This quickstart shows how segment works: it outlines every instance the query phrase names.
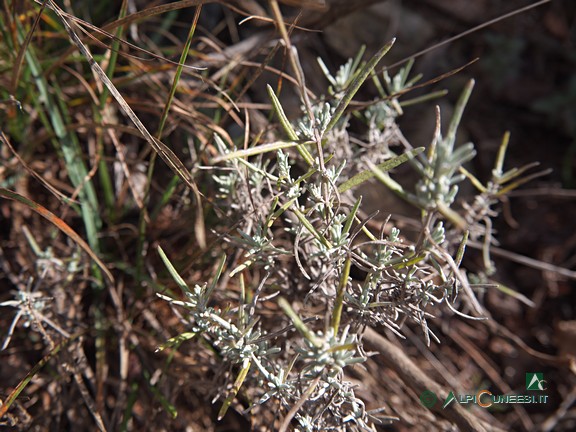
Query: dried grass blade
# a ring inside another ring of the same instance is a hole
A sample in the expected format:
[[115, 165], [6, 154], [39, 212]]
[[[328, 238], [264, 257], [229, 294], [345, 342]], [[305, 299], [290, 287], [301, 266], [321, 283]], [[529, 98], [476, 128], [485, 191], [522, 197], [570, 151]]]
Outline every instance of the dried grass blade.
[[77, 201], [72, 199], [61, 192], [53, 186], [47, 181], [39, 174], [35, 171], [24, 161], [16, 150], [12, 145], [10, 141], [3, 131], [0, 129], [0, 142], [5, 145], [12, 153], [23, 167], [31, 176], [35, 178], [51, 193], [60, 201], [69, 204], [73, 202], [78, 203]]
[[[146, 140], [170, 168], [183, 180], [186, 185], [192, 189], [197, 199], [202, 196], [192, 176], [188, 170], [176, 155], [164, 144], [159, 140], [154, 137], [150, 133], [134, 112], [94, 58], [86, 46], [80, 39], [66, 19], [57, 5], [51, 0], [49, 0], [50, 7], [58, 16], [61, 20], [70, 38], [88, 62], [93, 71], [114, 97], [124, 112], [130, 119]], [[197, 239], [201, 247], [205, 248], [205, 239], [202, 241], [201, 234], [197, 233]]]
[[73, 341], [82, 336], [86, 332], [80, 332], [70, 337], [54, 347], [53, 350], [40, 360], [20, 382], [0, 406], [0, 418], [2, 418], [8, 411], [11, 406], [20, 394], [33, 378], [56, 354]]
[[64, 221], [41, 205], [17, 193], [4, 188], [0, 188], [0, 196], [22, 203], [49, 221], [75, 242], [89, 255], [105, 274], [111, 283], [115, 283], [114, 278], [105, 265], [92, 250], [88, 244], [68, 225]]

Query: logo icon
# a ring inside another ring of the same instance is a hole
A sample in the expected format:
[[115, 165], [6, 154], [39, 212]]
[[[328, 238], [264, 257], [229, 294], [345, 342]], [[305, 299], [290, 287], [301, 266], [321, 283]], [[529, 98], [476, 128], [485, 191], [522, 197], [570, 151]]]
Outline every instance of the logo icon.
[[443, 404], [443, 409], [446, 409], [456, 398], [453, 392], [451, 391], [450, 391]]
[[543, 373], [526, 373], [526, 389], [530, 391], [543, 391], [547, 389], [547, 383], [544, 379]]
[[435, 404], [437, 401], [437, 397], [435, 393], [429, 390], [425, 390], [420, 396], [420, 400], [423, 406], [427, 408], [432, 408]]

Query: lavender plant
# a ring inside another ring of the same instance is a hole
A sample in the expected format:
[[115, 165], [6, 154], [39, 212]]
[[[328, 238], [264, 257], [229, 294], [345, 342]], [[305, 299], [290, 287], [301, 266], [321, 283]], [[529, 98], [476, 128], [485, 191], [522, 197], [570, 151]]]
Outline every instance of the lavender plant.
[[[524, 171], [502, 172], [502, 160], [498, 160], [493, 179], [485, 188], [461, 167], [476, 155], [472, 143], [456, 146], [456, 131], [474, 82], [467, 84], [445, 138], [439, 129], [425, 154], [423, 148], [397, 150], [403, 143], [395, 120], [403, 113], [400, 96], [416, 82], [408, 77], [411, 63], [392, 78], [386, 72], [381, 81], [372, 71], [391, 43], [374, 58], [363, 64], [360, 56], [350, 60], [334, 75], [319, 61], [330, 85], [324, 102], [310, 103], [303, 100], [301, 117], [291, 123], [272, 87], [268, 88], [271, 101], [286, 138], [241, 150], [229, 148], [219, 136], [213, 137], [220, 154], [214, 161], [223, 164], [213, 176], [222, 208], [238, 223], [236, 231], [223, 236], [238, 252], [221, 259], [213, 282], [190, 289], [161, 250], [161, 256], [186, 297], [183, 301], [159, 295], [185, 312], [177, 312], [190, 331], [167, 342], [161, 349], [198, 337], [215, 349], [225, 370], [223, 384], [214, 397], [223, 401], [219, 416], [223, 417], [242, 387], [245, 411], [279, 410], [278, 428], [308, 431], [331, 430], [374, 431], [374, 424], [392, 421], [379, 410], [369, 411], [356, 394], [346, 372], [367, 360], [361, 337], [366, 326], [385, 326], [401, 337], [407, 320], [421, 327], [426, 344], [439, 339], [427, 325], [440, 305], [446, 305], [451, 311], [472, 318], [482, 318], [482, 309], [474, 295], [474, 289], [459, 268], [468, 236], [491, 238], [489, 219], [495, 215], [492, 205], [508, 189], [503, 185]], [[422, 211], [421, 229], [417, 241], [410, 242], [387, 220], [375, 231], [373, 221], [376, 215], [364, 215], [358, 186], [374, 177]], [[362, 83], [372, 75], [382, 98], [356, 112], [348, 110], [349, 102]], [[239, 295], [227, 308], [209, 306], [211, 298], [218, 298], [218, 280], [227, 272], [226, 282], [240, 286]], [[420, 176], [412, 193], [386, 172], [408, 160]], [[471, 203], [455, 209], [459, 183], [468, 177], [480, 188], [480, 194]], [[352, 113], [365, 122], [365, 133], [352, 135], [348, 126]], [[358, 269], [362, 276], [353, 280], [350, 268]], [[285, 314], [278, 314], [275, 302]], [[263, 319], [274, 313], [275, 319]]]

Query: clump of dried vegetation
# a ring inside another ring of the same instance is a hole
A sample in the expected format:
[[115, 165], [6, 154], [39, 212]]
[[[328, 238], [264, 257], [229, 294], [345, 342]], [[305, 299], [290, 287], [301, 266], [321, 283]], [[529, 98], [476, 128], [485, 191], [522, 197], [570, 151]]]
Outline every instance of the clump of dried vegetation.
[[[473, 143], [458, 143], [458, 128], [475, 82], [466, 83], [445, 131], [438, 108], [436, 128], [427, 148], [411, 146], [396, 122], [411, 105], [444, 96], [438, 92], [412, 98], [411, 91], [421, 85], [421, 77], [411, 75], [413, 59], [393, 71], [383, 67], [394, 40], [370, 57], [360, 54], [334, 69], [320, 58], [315, 68], [324, 74], [325, 90], [315, 94], [307, 87], [302, 58], [292, 36], [302, 31], [281, 15], [288, 12], [271, 0], [268, 14], [240, 44], [236, 23], [249, 2], [219, 2], [219, 7], [194, 0], [133, 9], [133, 2], [60, 5], [50, 1], [33, 3], [5, 2], [1, 17], [2, 121], [2, 166], [0, 175], [4, 232], [11, 236], [2, 242], [3, 299], [3, 366], [23, 380], [2, 395], [2, 423], [19, 428], [129, 430], [139, 427], [168, 430], [212, 430], [222, 423], [237, 430], [375, 430], [408, 421], [415, 428], [446, 428], [451, 422], [466, 431], [496, 428], [497, 421], [487, 412], [469, 412], [456, 405], [435, 414], [419, 405], [418, 394], [428, 389], [445, 398], [448, 388], [437, 385], [435, 373], [424, 371], [401, 348], [406, 337], [419, 341], [421, 358], [427, 358], [430, 345], [442, 342], [441, 324], [456, 316], [473, 327], [493, 328], [481, 297], [488, 290], [505, 289], [495, 279], [491, 248], [495, 243], [493, 223], [508, 192], [541, 174], [531, 165], [510, 169], [504, 161], [510, 135], [504, 134], [490, 179], [482, 182], [464, 166], [477, 154]], [[379, 212], [366, 213], [362, 197], [371, 189], [388, 190], [415, 210], [416, 217], [399, 215], [383, 203]], [[461, 266], [467, 244], [481, 251], [481, 264], [468, 271]], [[112, 8], [119, 15], [107, 24], [90, 24], [80, 16], [109, 20]], [[224, 25], [232, 35], [228, 47], [215, 37]], [[184, 12], [189, 29], [172, 25]], [[471, 184], [472, 194], [459, 195], [462, 183]], [[218, 25], [210, 22], [218, 12], [224, 15]], [[527, 302], [521, 294], [508, 290], [506, 294]], [[452, 378], [453, 387], [465, 387]]]

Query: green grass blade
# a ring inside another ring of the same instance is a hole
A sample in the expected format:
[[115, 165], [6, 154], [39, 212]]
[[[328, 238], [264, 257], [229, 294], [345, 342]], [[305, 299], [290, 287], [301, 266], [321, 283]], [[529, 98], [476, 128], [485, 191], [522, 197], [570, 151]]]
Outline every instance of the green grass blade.
[[304, 214], [297, 208], [293, 208], [292, 210], [304, 227], [318, 240], [326, 247], [329, 249], [333, 247], [330, 242], [317, 230], [314, 227], [308, 220]]
[[156, 385], [152, 384], [151, 377], [150, 373], [145, 369], [143, 372], [144, 377], [149, 389], [153, 395], [156, 400], [161, 404], [164, 409], [170, 416], [173, 419], [177, 418], [178, 414], [176, 407], [171, 403], [168, 400], [162, 393]]
[[267, 88], [268, 93], [275, 111], [279, 119], [280, 123], [284, 130], [287, 134], [290, 139], [294, 141], [298, 141], [299, 137], [286, 116], [281, 104], [279, 100], [275, 94], [271, 86], [268, 83]]
[[211, 284], [208, 289], [207, 288], [204, 298], [209, 299], [212, 293], [216, 287], [217, 283], [221, 276], [225, 266], [226, 260], [226, 256], [227, 255], [223, 254], [220, 259], [220, 261], [215, 275]]
[[[28, 46], [25, 56], [36, 86], [40, 95], [37, 99], [41, 102], [46, 110], [48, 118], [41, 116], [50, 122], [46, 126], [54, 131], [56, 138], [53, 142], [62, 153], [64, 157], [68, 174], [73, 186], [79, 190], [80, 204], [80, 209], [89, 245], [90, 254], [95, 257], [100, 251], [98, 233], [102, 225], [98, 210], [98, 201], [92, 181], [88, 181], [88, 171], [83, 161], [82, 150], [77, 135], [68, 129], [66, 125], [71, 123], [63, 97], [59, 97], [62, 93], [56, 82], [49, 83], [44, 76], [41, 65], [32, 46]], [[101, 280], [101, 274], [94, 268], [95, 278]], [[18, 23], [19, 38], [23, 38], [21, 27]], [[111, 276], [108, 271], [107, 278]], [[58, 95], [55, 99], [54, 94]]]
[[351, 263], [351, 258], [347, 256], [342, 273], [340, 279], [336, 298], [332, 315], [332, 328], [335, 337], [337, 335], [340, 324], [343, 307], [345, 293], [350, 273]]
[[298, 142], [282, 141], [278, 141], [276, 142], [260, 145], [246, 149], [241, 150], [233, 151], [221, 156], [215, 158], [211, 161], [214, 164], [238, 158], [243, 158], [256, 155], [278, 150], [288, 148], [299, 146]]
[[169, 348], [177, 349], [183, 342], [193, 339], [198, 333], [192, 332], [185, 332], [169, 339], [165, 342], [161, 344], [156, 348], [155, 352], [159, 352]]
[[186, 283], [176, 270], [167, 256], [163, 250], [159, 245], [158, 248], [158, 252], [167, 269], [174, 280], [181, 289], [185, 292], [189, 291], [188, 285]]
[[423, 207], [415, 196], [404, 190], [404, 188], [399, 183], [394, 180], [385, 172], [381, 170], [375, 165], [369, 161], [366, 162], [374, 174], [374, 177], [386, 186], [393, 192], [400, 197], [406, 201], [419, 208]]
[[503, 169], [505, 157], [509, 142], [510, 138], [510, 132], [506, 131], [500, 144], [495, 164], [493, 171], [493, 176], [497, 178], [502, 177], [503, 173]]
[[[290, 139], [294, 141], [299, 141], [299, 137], [286, 116], [282, 106], [274, 91], [270, 85], [267, 85], [267, 90], [273, 106], [275, 111], [284, 130]], [[314, 164], [314, 159], [308, 150], [304, 147], [299, 147], [298, 150], [301, 155], [307, 163], [311, 166]]]
[[278, 304], [282, 309], [286, 315], [290, 318], [295, 328], [309, 341], [314, 345], [319, 348], [322, 346], [322, 342], [306, 325], [290, 305], [287, 300], [282, 297], [278, 298]]
[[245, 358], [242, 368], [239, 372], [233, 386], [225, 400], [218, 414], [218, 420], [220, 421], [225, 415], [228, 409], [236, 396], [242, 385], [250, 369], [251, 365], [251, 361]]
[[357, 213], [360, 207], [362, 200], [362, 196], [359, 196], [350, 213], [347, 218], [346, 224], [345, 225], [343, 229], [343, 234], [348, 234], [350, 231], [353, 223], [357, 216]]
[[162, 134], [178, 85], [181, 76], [183, 71], [183, 67], [187, 60], [191, 45], [195, 32], [202, 7], [201, 3], [200, 5], [196, 7], [194, 16], [186, 41], [179, 59], [179, 63], [176, 69], [168, 97], [161, 116], [160, 122], [156, 136], [159, 139], [161, 139]]
[[445, 141], [448, 143], [448, 148], [446, 151], [447, 154], [451, 154], [455, 142], [457, 129], [460, 123], [463, 113], [473, 89], [475, 82], [474, 80], [469, 80], [464, 88], [458, 101], [457, 102], [448, 130]]
[[[98, 175], [102, 186], [103, 198], [109, 216], [112, 221], [116, 220], [115, 196], [113, 184], [104, 153], [103, 135], [98, 133], [98, 146], [101, 158], [99, 164]], [[109, 50], [110, 54], [106, 70], [106, 74], [111, 80], [116, 69], [118, 56], [120, 48], [120, 41], [123, 36], [124, 30], [124, 26], [119, 26], [116, 32], [116, 38], [113, 40]], [[94, 110], [94, 115], [95, 123], [101, 124], [104, 118], [103, 114], [109, 94], [108, 88], [104, 87], [100, 95], [98, 108]], [[123, 0], [117, 19], [121, 19], [126, 16], [128, 8], [128, 0]]]
[[68, 22], [60, 8], [51, 0], [49, 0], [50, 7], [58, 16], [64, 25], [72, 42], [76, 45], [82, 55], [88, 62], [92, 70], [100, 80], [108, 89], [120, 106], [122, 110], [130, 119], [148, 143], [160, 156], [171, 169], [182, 179], [184, 183], [198, 195], [200, 195], [198, 188], [190, 172], [172, 150], [163, 143], [151, 135], [149, 131], [104, 72], [101, 67], [96, 61], [85, 44], [80, 39]]
[[331, 119], [326, 128], [326, 132], [332, 129], [336, 124], [361, 86], [370, 75], [378, 63], [391, 48], [396, 40], [393, 39], [379, 50], [364, 66], [353, 81], [336, 107]]
[[[388, 171], [413, 158], [416, 155], [424, 151], [424, 147], [420, 147], [386, 161], [377, 165], [378, 169], [382, 172]], [[365, 170], [349, 179], [338, 187], [338, 192], [343, 193], [376, 176], [373, 170]]]

